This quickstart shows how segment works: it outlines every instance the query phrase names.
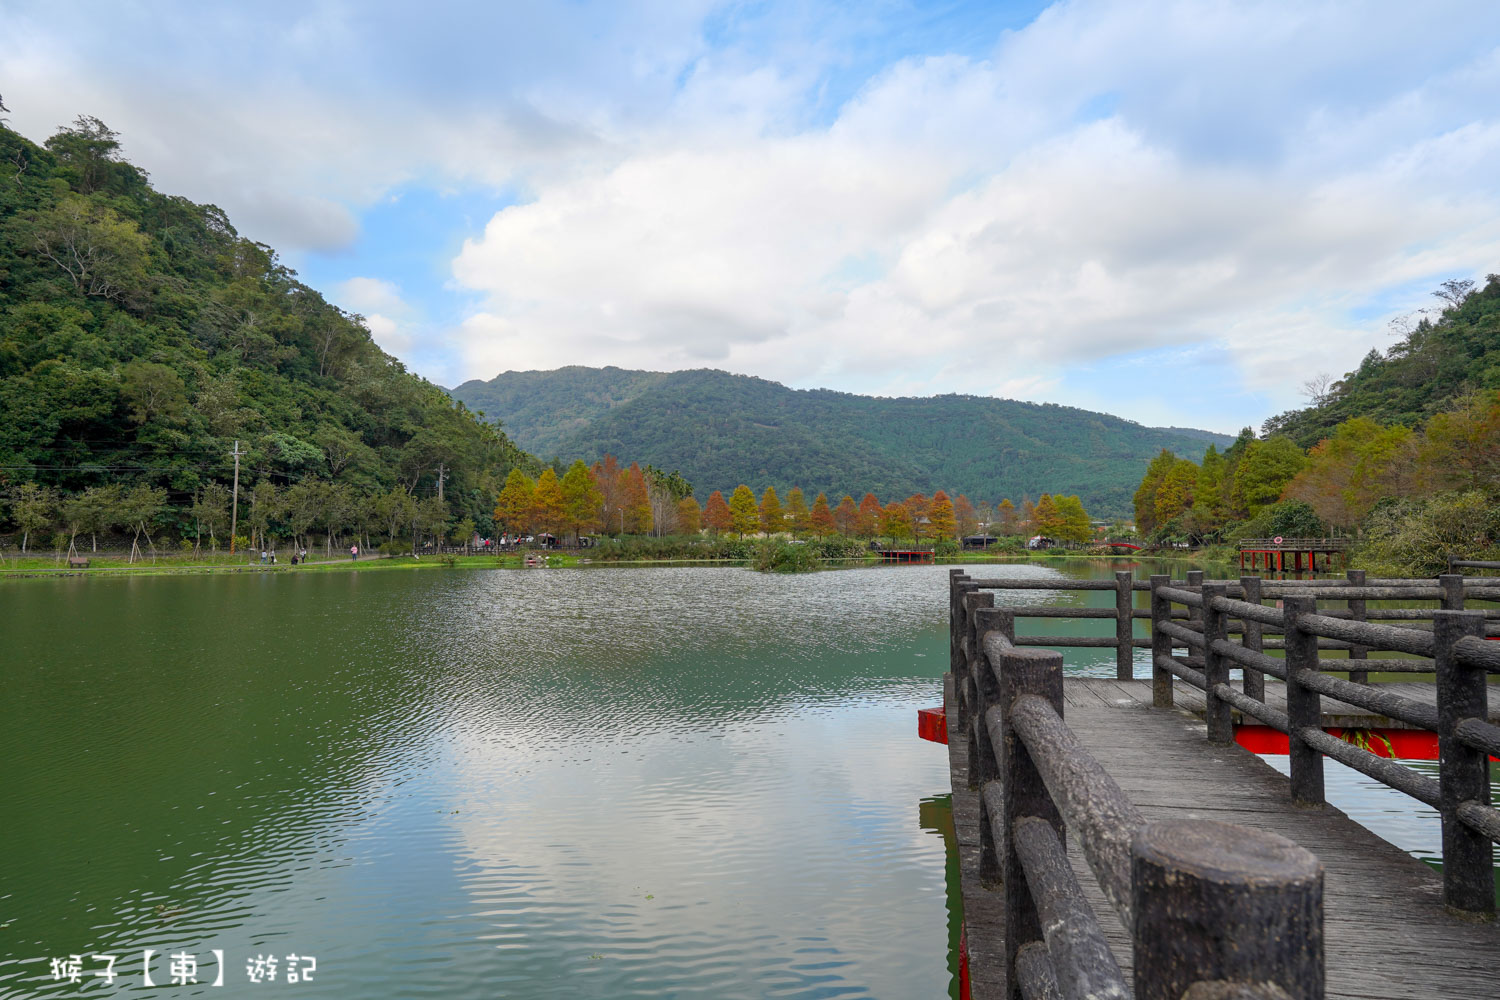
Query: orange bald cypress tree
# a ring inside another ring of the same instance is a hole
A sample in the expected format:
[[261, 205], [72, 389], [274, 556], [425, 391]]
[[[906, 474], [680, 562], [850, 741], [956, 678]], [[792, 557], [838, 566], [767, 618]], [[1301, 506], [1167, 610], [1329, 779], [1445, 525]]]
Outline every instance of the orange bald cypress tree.
[[710, 532], [716, 535], [726, 533], [733, 529], [733, 518], [732, 513], [720, 490], [716, 490], [711, 493], [705, 506], [703, 517], [704, 522]]

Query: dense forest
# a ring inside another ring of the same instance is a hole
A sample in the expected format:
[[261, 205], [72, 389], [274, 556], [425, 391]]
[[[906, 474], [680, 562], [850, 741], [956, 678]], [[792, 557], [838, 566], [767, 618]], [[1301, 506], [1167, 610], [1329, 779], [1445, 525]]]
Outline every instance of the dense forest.
[[23, 543], [40, 533], [95, 536], [117, 530], [136, 537], [160, 534], [227, 541], [236, 441], [239, 449], [239, 532], [304, 536], [314, 527], [333, 536], [420, 531], [435, 537], [460, 528], [488, 528], [495, 496], [511, 468], [541, 468], [502, 432], [377, 348], [359, 316], [341, 312], [279, 262], [273, 249], [240, 236], [219, 208], [156, 192], [144, 171], [124, 160], [118, 136], [97, 119], [81, 117], [39, 146], [0, 124], [0, 530], [15, 530]]
[[1107, 516], [1126, 514], [1141, 465], [1164, 447], [1197, 458], [1210, 443], [1227, 444], [1231, 438], [1202, 431], [1152, 429], [1108, 415], [1061, 406], [957, 395], [922, 398], [875, 398], [824, 390], [793, 390], [768, 380], [710, 370], [663, 373], [570, 367], [548, 372], [507, 372], [487, 382], [470, 381], [452, 390], [455, 398], [504, 422], [519, 444], [538, 455], [579, 457], [591, 463], [609, 454], [637, 456], [659, 467], [676, 468], [704, 489], [730, 491], [739, 483], [767, 483], [783, 493], [796, 486], [837, 497], [844, 494], [906, 497], [943, 484], [975, 497], [1038, 497], [1043, 493], [1078, 495], [1089, 508]]
[[1396, 572], [1439, 572], [1448, 553], [1494, 558], [1500, 537], [1500, 276], [1491, 275], [1481, 290], [1462, 280], [1445, 282], [1438, 294], [1448, 305], [1436, 319], [1424, 319], [1383, 355], [1372, 350], [1357, 370], [1317, 390], [1314, 405], [1267, 420], [1263, 439], [1246, 430], [1222, 456], [1212, 448], [1200, 464], [1164, 451], [1148, 467], [1134, 500], [1140, 533], [1157, 541], [1232, 542], [1242, 537], [1343, 535], [1357, 538], [1356, 558], [1368, 567]]

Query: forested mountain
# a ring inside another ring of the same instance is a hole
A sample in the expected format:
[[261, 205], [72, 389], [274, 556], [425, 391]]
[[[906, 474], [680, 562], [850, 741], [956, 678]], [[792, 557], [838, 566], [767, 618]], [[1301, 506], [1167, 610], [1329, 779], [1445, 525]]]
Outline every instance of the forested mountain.
[[1434, 415], [1454, 407], [1461, 398], [1480, 390], [1500, 389], [1500, 275], [1490, 274], [1483, 289], [1473, 290], [1473, 282], [1458, 280], [1446, 282], [1436, 295], [1448, 304], [1435, 323], [1425, 318], [1384, 354], [1373, 348], [1357, 368], [1323, 390], [1314, 406], [1273, 416], [1264, 425], [1265, 435], [1286, 434], [1305, 449], [1330, 436], [1337, 425], [1354, 417], [1367, 417], [1379, 423], [1418, 428]]
[[[264, 480], [257, 516], [263, 531], [284, 520], [310, 519], [336, 533], [377, 516], [363, 500], [396, 492], [415, 498], [442, 491], [447, 513], [431, 507], [431, 527], [468, 518], [487, 523], [499, 484], [512, 466], [536, 464], [503, 434], [377, 348], [359, 317], [343, 313], [278, 262], [274, 250], [239, 236], [221, 209], [153, 191], [144, 172], [121, 159], [117, 136], [96, 119], [81, 118], [39, 146], [0, 124], [0, 502], [0, 531], [22, 522], [77, 528], [80, 517], [107, 528], [116, 514], [64, 502], [91, 489], [107, 507], [114, 490], [146, 489], [148, 526], [183, 531], [194, 501], [211, 484], [231, 481], [235, 440], [241, 448], [241, 527], [246, 525], [246, 493]], [[297, 512], [279, 505], [277, 490], [298, 483], [320, 483], [333, 492], [302, 488]]]
[[701, 495], [747, 483], [858, 497], [868, 490], [885, 499], [940, 489], [986, 499], [1037, 497], [1044, 493], [1077, 494], [1095, 515], [1128, 514], [1141, 469], [1162, 447], [1197, 458], [1212, 441], [1227, 445], [1231, 438], [1200, 431], [1152, 429], [1108, 415], [1061, 406], [957, 395], [917, 398], [875, 398], [825, 390], [793, 390], [768, 380], [707, 370], [660, 373], [571, 367], [549, 372], [507, 372], [487, 382], [470, 381], [452, 390], [454, 397], [504, 423], [519, 444], [540, 455], [595, 460], [607, 454], [628, 456], [664, 469], [679, 469]]

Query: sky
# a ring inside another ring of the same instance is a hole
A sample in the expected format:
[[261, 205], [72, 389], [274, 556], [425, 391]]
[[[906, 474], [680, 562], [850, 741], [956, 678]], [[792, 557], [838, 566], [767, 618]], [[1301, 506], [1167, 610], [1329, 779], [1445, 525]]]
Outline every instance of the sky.
[[223, 207], [242, 234], [267, 243], [329, 300], [363, 316], [379, 345], [438, 384], [572, 364], [665, 370], [710, 367], [811, 387], [889, 396], [963, 393], [1065, 403], [1145, 422], [1233, 431], [1305, 402], [1303, 384], [1318, 373], [1343, 374], [1439, 301], [1430, 295], [1441, 281], [1500, 270], [1500, 4], [1489, 2], [1118, 2], [864, 3], [571, 0], [556, 3], [94, 2], [0, 0], [0, 86], [12, 127], [39, 142], [81, 113], [103, 118], [159, 189]]

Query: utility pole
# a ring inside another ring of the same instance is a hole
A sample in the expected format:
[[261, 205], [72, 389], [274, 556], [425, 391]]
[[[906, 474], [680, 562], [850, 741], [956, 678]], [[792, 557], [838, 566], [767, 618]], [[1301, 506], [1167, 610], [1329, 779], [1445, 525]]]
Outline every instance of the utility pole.
[[233, 455], [235, 465], [234, 469], [231, 536], [231, 545], [230, 554], [234, 555], [237, 529], [237, 510], [239, 473], [241, 452], [236, 438]]

